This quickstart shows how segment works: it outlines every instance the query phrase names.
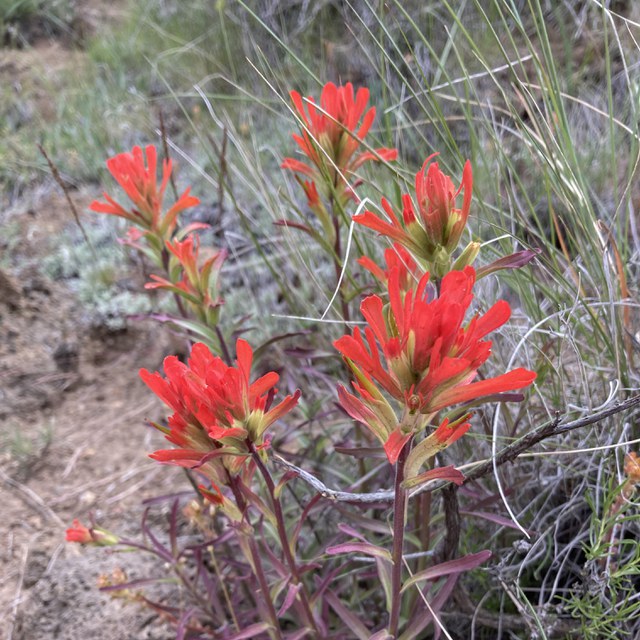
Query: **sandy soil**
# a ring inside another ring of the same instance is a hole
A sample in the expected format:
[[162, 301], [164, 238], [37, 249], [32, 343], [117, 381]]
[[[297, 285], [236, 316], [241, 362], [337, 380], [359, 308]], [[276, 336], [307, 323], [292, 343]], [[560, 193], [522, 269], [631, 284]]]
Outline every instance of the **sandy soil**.
[[104, 550], [87, 552], [64, 542], [64, 530], [75, 516], [86, 522], [92, 514], [103, 525], [133, 537], [141, 514], [141, 500], [157, 493], [159, 485], [184, 484], [182, 477], [150, 461], [145, 455], [161, 442], [159, 435], [145, 425], [145, 419], [158, 419], [162, 414], [161, 406], [137, 377], [138, 367], [159, 368], [164, 355], [170, 350], [169, 338], [149, 322], [115, 333], [87, 324], [86, 315], [64, 284], [45, 279], [32, 265], [21, 269], [19, 263], [29, 263], [24, 256], [46, 255], [46, 245], [73, 226], [61, 197], [53, 193], [38, 206], [13, 215], [20, 225], [20, 242], [14, 249], [14, 263], [0, 274], [0, 416], [2, 420], [0, 467], [3, 515], [0, 525], [0, 559], [3, 569], [0, 581], [0, 634], [13, 639], [155, 637], [141, 631], [151, 617], [133, 606], [121, 613], [122, 605], [96, 590], [98, 575], [111, 572], [120, 562], [131, 578], [146, 575], [146, 565], [109, 556]]
[[[110, 554], [102, 549], [85, 549], [64, 542], [65, 529], [76, 516], [87, 523], [92, 516], [104, 526], [131, 536], [137, 535], [143, 499], [184, 485], [183, 477], [150, 461], [145, 454], [158, 446], [162, 438], [145, 425], [145, 419], [160, 419], [163, 409], [137, 376], [138, 367], [157, 369], [170, 347], [170, 337], [148, 321], [116, 333], [88, 324], [85, 312], [64, 283], [45, 278], [38, 266], [61, 234], [79, 234], [58, 187], [51, 182], [24, 196], [24, 202], [0, 212], [0, 332], [0, 493], [3, 507], [0, 525], [0, 637], [9, 640], [161, 638], [173, 637], [153, 612], [97, 591], [99, 576], [124, 569], [130, 579], [162, 574], [162, 569], [139, 557]], [[55, 116], [52, 95], [59, 77], [83, 64], [83, 53], [77, 43], [38, 39], [23, 49], [0, 49], [0, 83], [11, 82], [16, 92], [29, 91], [42, 118]], [[95, 29], [109, 19], [116, 19], [123, 3], [87, 2], [79, 18], [78, 31]], [[95, 193], [74, 193], [78, 209], [83, 212]]]

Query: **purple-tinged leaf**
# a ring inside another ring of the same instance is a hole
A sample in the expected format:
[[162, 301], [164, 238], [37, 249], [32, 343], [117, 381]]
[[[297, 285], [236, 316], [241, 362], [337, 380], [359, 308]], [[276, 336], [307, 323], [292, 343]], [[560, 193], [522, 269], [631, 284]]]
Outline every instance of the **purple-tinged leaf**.
[[368, 542], [367, 541], [363, 534], [362, 534], [355, 529], [348, 525], [343, 523], [338, 523], [338, 529], [347, 535], [354, 537], [364, 542]]
[[[507, 527], [521, 531], [522, 529], [512, 520], [503, 516], [488, 512], [476, 511], [460, 511], [460, 515], [466, 515], [481, 518], [501, 526]], [[535, 533], [533, 530], [524, 530], [531, 535]]]
[[190, 608], [183, 613], [177, 626], [176, 633], [176, 640], [184, 640], [188, 629], [188, 624], [190, 620], [194, 615], [198, 609]]
[[[435, 597], [429, 601], [430, 610], [424, 611], [419, 609], [417, 614], [415, 614], [411, 622], [405, 632], [400, 636], [399, 640], [413, 640], [424, 637], [419, 634], [433, 621], [434, 613], [436, 617], [449, 598], [458, 580], [459, 573], [450, 574], [440, 589]], [[434, 639], [440, 637], [441, 632], [440, 625], [436, 623], [434, 633]]]
[[322, 569], [323, 565], [319, 562], [309, 562], [307, 563], [301, 564], [298, 568], [300, 575], [302, 575], [310, 571], [314, 571], [316, 572]]
[[150, 600], [143, 595], [139, 595], [137, 599], [142, 603], [146, 605], [150, 608], [160, 613], [167, 614], [162, 617], [168, 617], [172, 618], [174, 622], [179, 618], [176, 617], [180, 614], [181, 610], [179, 607], [174, 607], [162, 604], [158, 602]]
[[333, 591], [327, 590], [325, 597], [326, 600], [351, 633], [359, 640], [369, 640], [371, 634], [361, 620], [352, 612], [347, 609]]
[[243, 630], [233, 635], [228, 637], [227, 640], [245, 640], [254, 636], [260, 633], [269, 631], [272, 627], [272, 625], [268, 623], [264, 622], [262, 623], [258, 623], [251, 625]]
[[173, 503], [169, 518], [169, 533], [171, 552], [174, 557], [178, 556], [177, 555], [177, 522], [179, 502], [177, 498]]
[[284, 219], [280, 219], [273, 222], [274, 226], [281, 226], [289, 228], [295, 228], [305, 232], [313, 237], [317, 237], [317, 233], [313, 229], [306, 225], [293, 221]]
[[328, 547], [326, 551], [329, 555], [338, 555], [346, 553], [357, 553], [380, 558], [392, 562], [391, 556], [388, 550], [379, 547], [370, 543], [345, 543], [336, 546]]
[[279, 499], [282, 491], [287, 483], [291, 480], [297, 477], [297, 473], [293, 471], [287, 471], [282, 477], [276, 486], [274, 490], [274, 494], [277, 499]]
[[321, 494], [316, 494], [309, 502], [306, 506], [302, 513], [298, 522], [290, 537], [291, 545], [292, 549], [295, 549], [302, 527], [306, 521], [307, 518], [312, 509], [322, 500]]
[[294, 584], [290, 583], [288, 587], [287, 593], [285, 598], [277, 614], [278, 618], [284, 615], [293, 604], [302, 586], [302, 583]]
[[221, 447], [206, 454], [199, 460], [195, 460], [190, 463], [187, 460], [182, 466], [190, 468], [193, 470], [197, 470], [203, 466], [208, 462], [214, 459], [224, 456], [248, 457], [248, 454], [238, 452], [229, 447]]
[[316, 602], [322, 602], [322, 597], [331, 584], [338, 576], [343, 575], [349, 566], [348, 560], [342, 563], [341, 563], [333, 570], [322, 576], [318, 575], [314, 576], [316, 584], [316, 588], [311, 598], [312, 607]]
[[369, 640], [393, 640], [393, 638], [388, 632], [386, 629], [383, 629], [370, 636], [371, 637], [367, 639]]
[[186, 554], [188, 552], [192, 552], [198, 550], [203, 550], [212, 547], [216, 547], [227, 542], [236, 535], [235, 531], [230, 528], [226, 530], [218, 537], [206, 540], [193, 545], [186, 546], [178, 557], [179, 558]]
[[515, 269], [520, 268], [526, 265], [534, 258], [543, 251], [538, 248], [520, 251], [496, 260], [488, 265], [483, 266], [478, 268], [476, 272], [476, 281], [486, 276], [497, 271], [507, 269]]
[[444, 576], [461, 573], [475, 568], [490, 558], [492, 554], [488, 549], [477, 553], [468, 555], [430, 567], [414, 575], [406, 581], [402, 588], [402, 592], [417, 583], [427, 580], [434, 580]]
[[191, 490], [167, 494], [150, 498], [143, 500], [141, 504], [144, 506], [149, 506], [163, 502], [171, 500], [172, 501], [180, 498], [189, 497], [193, 497], [194, 493], [194, 489], [189, 489]]
[[143, 514], [141, 522], [141, 528], [144, 535], [150, 539], [158, 555], [171, 564], [174, 564], [175, 559], [170, 552], [156, 537], [152, 532], [146, 523], [149, 509], [147, 508]]
[[165, 582], [174, 582], [173, 578], [161, 577], [156, 578], [147, 578], [137, 579], [117, 584], [100, 587], [98, 591], [105, 592], [109, 592], [118, 591], [155, 584], [156, 585]]
[[197, 571], [193, 585], [196, 589], [200, 590], [198, 583], [198, 578], [201, 580], [207, 593], [209, 601], [216, 612], [220, 620], [225, 620], [227, 616], [222, 605], [216, 583], [214, 581], [214, 576], [203, 560], [203, 555], [201, 550], [197, 550], [193, 553]]
[[[332, 509], [338, 511], [342, 517], [356, 524], [360, 530], [370, 531], [385, 536], [389, 534], [389, 527], [387, 523], [375, 518], [369, 517], [353, 511], [349, 512], [349, 507], [340, 502], [332, 503]], [[370, 503], [366, 504], [366, 508], [378, 507], [378, 503]], [[389, 502], [380, 504], [380, 508], [389, 509]]]
[[407, 489], [412, 489], [423, 485], [430, 481], [437, 480], [449, 481], [454, 483], [459, 486], [463, 484], [464, 480], [464, 476], [461, 472], [451, 465], [444, 467], [438, 467], [427, 471], [412, 478], [407, 479], [403, 483], [403, 487]]
[[334, 446], [334, 450], [338, 453], [351, 456], [357, 458], [375, 458], [384, 459], [387, 457], [382, 447], [358, 447], [356, 448], [340, 446]]
[[296, 631], [292, 633], [285, 636], [285, 640], [300, 640], [310, 634], [311, 630], [307, 628], [304, 628], [304, 629]]
[[307, 335], [312, 332], [308, 330], [300, 330], [277, 335], [273, 336], [257, 347], [253, 350], [254, 356], [254, 360], [256, 360], [273, 344], [286, 339], [300, 336]]
[[273, 512], [261, 498], [248, 487], [242, 483], [240, 489], [247, 502], [254, 506], [275, 528], [277, 524], [275, 516]]
[[[284, 582], [281, 588], [283, 588], [291, 577], [290, 571], [274, 553], [268, 544], [263, 545], [264, 552], [278, 575]], [[264, 540], [264, 535], [262, 529], [260, 532], [260, 539]]]

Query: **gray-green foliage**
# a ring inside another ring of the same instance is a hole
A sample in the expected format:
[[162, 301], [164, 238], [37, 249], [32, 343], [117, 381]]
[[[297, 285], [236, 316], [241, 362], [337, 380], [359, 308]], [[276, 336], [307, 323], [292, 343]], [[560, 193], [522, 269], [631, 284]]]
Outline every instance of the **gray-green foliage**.
[[129, 316], [148, 314], [157, 307], [148, 294], [141, 290], [141, 277], [132, 278], [131, 273], [135, 275], [136, 269], [129, 256], [128, 250], [117, 243], [110, 223], [97, 223], [86, 225], [91, 245], [87, 244], [77, 232], [66, 236], [42, 262], [42, 268], [45, 274], [54, 280], [64, 280], [76, 295], [86, 314], [89, 324], [104, 326], [111, 330], [123, 329], [127, 324]]

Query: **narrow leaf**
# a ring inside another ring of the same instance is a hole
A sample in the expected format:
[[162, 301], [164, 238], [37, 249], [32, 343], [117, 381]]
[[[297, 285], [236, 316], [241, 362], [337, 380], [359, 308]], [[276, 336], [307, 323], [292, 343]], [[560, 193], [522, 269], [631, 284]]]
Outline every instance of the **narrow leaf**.
[[327, 590], [325, 594], [325, 599], [338, 616], [345, 624], [351, 633], [360, 640], [370, 640], [370, 632], [358, 617], [346, 608], [335, 594], [331, 590]]
[[231, 636], [226, 640], [245, 640], [263, 632], [269, 631], [273, 627], [268, 623], [262, 622], [264, 623], [258, 623], [251, 625], [238, 633]]
[[408, 479], [403, 482], [403, 487], [407, 489], [419, 487], [433, 480], [439, 479], [441, 480], [450, 481], [460, 486], [464, 481], [464, 475], [452, 465], [444, 467], [439, 467], [425, 472], [417, 476]]
[[294, 584], [290, 583], [288, 587], [287, 594], [277, 614], [278, 618], [284, 615], [288, 609], [292, 606], [302, 586], [302, 583]]
[[[509, 518], [488, 512], [476, 511], [460, 511], [460, 515], [466, 515], [481, 518], [501, 526], [507, 527], [521, 531], [521, 528]], [[525, 530], [527, 533], [532, 534], [536, 532], [530, 530]]]
[[338, 529], [344, 533], [348, 535], [356, 538], [364, 542], [367, 542], [366, 538], [362, 534], [352, 527], [344, 523], [338, 523]]
[[391, 556], [388, 550], [382, 548], [369, 543], [346, 543], [344, 544], [328, 547], [326, 551], [329, 555], [337, 555], [347, 553], [358, 553], [380, 558], [392, 562]]
[[379, 558], [375, 558], [376, 565], [379, 578], [384, 591], [387, 610], [390, 614], [392, 602], [392, 566], [390, 563], [386, 562]]
[[358, 447], [356, 448], [339, 446], [335, 446], [334, 450], [339, 453], [357, 458], [386, 458], [386, 455], [382, 447]]
[[497, 271], [505, 269], [515, 269], [523, 267], [543, 251], [538, 248], [520, 251], [496, 260], [488, 265], [483, 266], [477, 269], [477, 280]]
[[301, 640], [305, 637], [310, 634], [311, 630], [307, 628], [306, 628], [293, 632], [294, 633], [285, 636], [286, 640]]
[[485, 550], [474, 554], [471, 554], [433, 566], [414, 575], [406, 581], [402, 588], [401, 592], [418, 583], [427, 580], [434, 580], [440, 577], [471, 570], [483, 563], [492, 555], [490, 550]]

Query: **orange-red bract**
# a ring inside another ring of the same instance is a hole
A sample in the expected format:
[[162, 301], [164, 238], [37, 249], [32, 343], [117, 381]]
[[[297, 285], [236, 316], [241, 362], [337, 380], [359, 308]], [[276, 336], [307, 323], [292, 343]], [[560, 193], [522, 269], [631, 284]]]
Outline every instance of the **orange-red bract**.
[[[534, 372], [519, 368], [493, 378], [475, 381], [477, 371], [491, 355], [491, 342], [483, 338], [508, 321], [511, 311], [507, 302], [499, 301], [483, 315], [476, 315], [468, 323], [464, 323], [466, 312], [472, 301], [475, 270], [471, 267], [449, 273], [442, 279], [439, 297], [429, 300], [428, 289], [429, 275], [425, 274], [414, 289], [405, 292], [401, 284], [401, 270], [397, 265], [390, 269], [387, 282], [389, 305], [387, 309], [378, 295], [368, 296], [361, 304], [361, 311], [368, 325], [362, 332], [357, 326], [351, 334], [336, 340], [335, 345], [353, 371], [356, 379], [352, 384], [358, 396], [339, 386], [340, 403], [350, 416], [368, 426], [387, 448], [394, 451], [442, 409], [487, 396], [528, 386], [537, 377]], [[401, 422], [387, 399], [390, 395], [404, 408]], [[451, 435], [444, 422], [437, 433], [444, 437], [459, 436], [462, 426]]]
[[[403, 210], [401, 215], [396, 214], [391, 204], [384, 197], [381, 204], [390, 221], [388, 222], [372, 211], [367, 211], [354, 217], [354, 221], [370, 228], [405, 246], [417, 257], [431, 263], [436, 258], [438, 250], [443, 250], [450, 255], [457, 247], [469, 215], [472, 192], [472, 170], [469, 161], [465, 162], [461, 185], [456, 189], [450, 177], [441, 171], [437, 162], [432, 162], [434, 154], [426, 159], [421, 170], [416, 174], [415, 181], [416, 205], [409, 194], [402, 195]], [[456, 201], [461, 192], [463, 196], [462, 208], [456, 208]]]
[[93, 538], [90, 529], [81, 524], [78, 519], [74, 519], [71, 527], [66, 530], [66, 541], [73, 542], [77, 542], [82, 544], [93, 543]]
[[293, 138], [306, 158], [305, 162], [294, 158], [285, 158], [282, 167], [311, 178], [303, 185], [311, 207], [315, 206], [313, 200], [318, 198], [317, 181], [336, 189], [345, 197], [353, 197], [353, 193], [345, 180], [367, 161], [391, 161], [397, 158], [397, 149], [381, 148], [356, 154], [375, 119], [375, 107], [368, 108], [369, 90], [361, 86], [356, 93], [351, 82], [341, 87], [329, 82], [323, 86], [319, 106], [311, 96], [305, 99], [296, 91], [290, 91], [291, 100], [302, 125], [301, 135], [294, 134]]
[[157, 181], [157, 153], [154, 145], [148, 145], [143, 152], [140, 146], [135, 146], [130, 153], [121, 153], [107, 160], [107, 168], [131, 201], [134, 207], [127, 208], [121, 205], [106, 192], [102, 195], [107, 202], [96, 200], [89, 206], [91, 210], [124, 218], [165, 239], [169, 239], [175, 230], [178, 213], [187, 208], [195, 206], [200, 202], [198, 198], [190, 195], [188, 187], [173, 205], [163, 214], [163, 201], [166, 188], [172, 172], [172, 163], [170, 159], [162, 161], [162, 179], [159, 187]]
[[195, 343], [186, 365], [173, 355], [164, 359], [164, 376], [141, 369], [140, 374], [142, 379], [160, 399], [175, 412], [168, 418], [168, 428], [163, 429], [168, 440], [178, 448], [157, 451], [150, 456], [159, 461], [187, 467], [201, 467], [208, 462], [215, 462], [225, 456], [229, 469], [236, 470], [242, 466], [243, 458], [248, 452], [248, 442], [254, 443], [258, 448], [262, 446], [264, 434], [270, 425], [292, 409], [297, 403], [300, 392], [285, 397], [279, 404], [271, 406], [279, 377], [276, 372], [270, 372], [253, 382], [249, 381], [254, 352], [246, 341], [239, 338], [236, 345], [237, 357], [235, 366], [229, 366], [203, 343]]

